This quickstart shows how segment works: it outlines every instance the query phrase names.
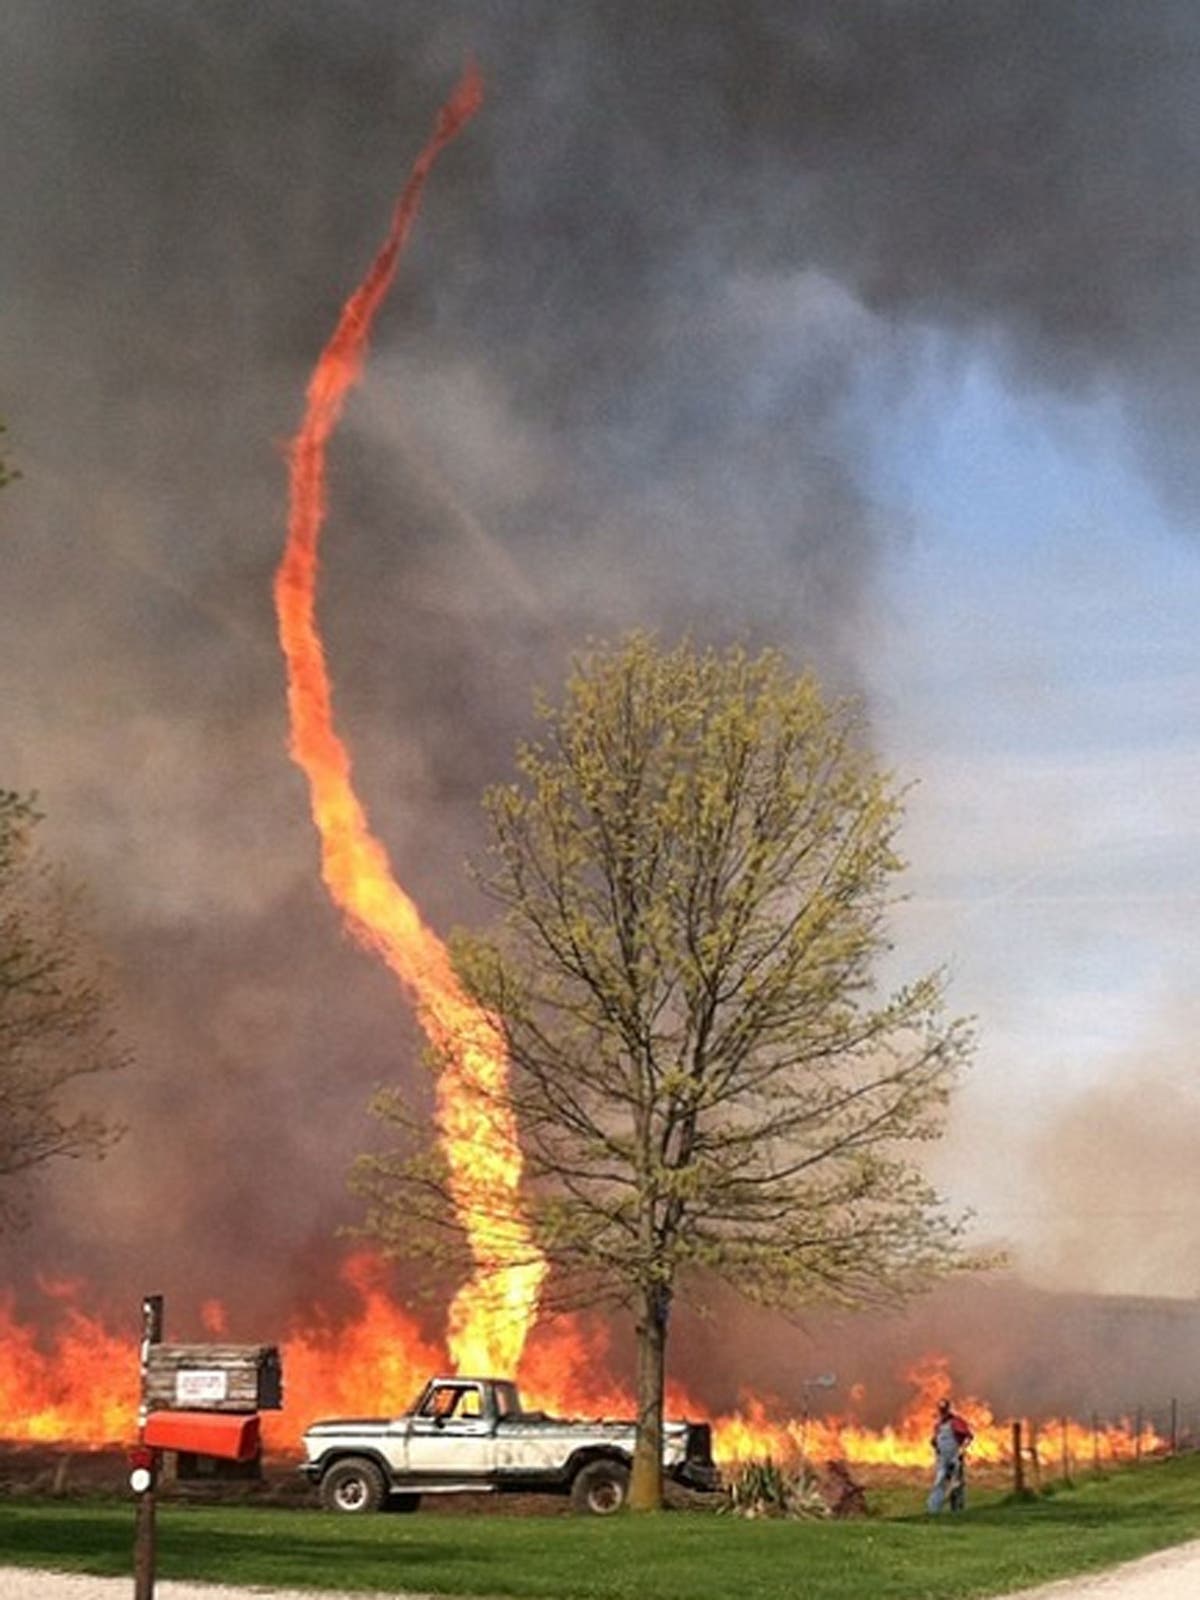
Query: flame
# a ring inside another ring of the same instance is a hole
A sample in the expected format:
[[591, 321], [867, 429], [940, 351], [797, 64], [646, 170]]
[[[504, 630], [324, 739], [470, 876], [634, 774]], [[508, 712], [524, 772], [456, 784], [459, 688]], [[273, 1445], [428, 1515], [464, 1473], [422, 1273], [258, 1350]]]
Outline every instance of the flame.
[[139, 1351], [136, 1336], [121, 1337], [108, 1331], [99, 1320], [82, 1312], [74, 1302], [80, 1286], [41, 1282], [38, 1287], [55, 1302], [57, 1323], [49, 1349], [39, 1340], [33, 1327], [16, 1320], [11, 1295], [0, 1298], [0, 1429], [8, 1438], [24, 1442], [65, 1443], [99, 1446], [131, 1437], [135, 1425], [139, 1379]]
[[437, 153], [456, 135], [481, 104], [482, 80], [470, 68], [443, 109], [398, 201], [387, 236], [363, 280], [350, 297], [309, 381], [305, 417], [290, 449], [290, 504], [287, 545], [274, 582], [280, 638], [287, 665], [292, 757], [309, 779], [313, 817], [321, 838], [323, 880], [357, 941], [383, 958], [416, 1004], [420, 1024], [446, 1064], [438, 1081], [437, 1120], [449, 1167], [451, 1192], [476, 1268], [450, 1307], [448, 1344], [458, 1370], [515, 1373], [546, 1265], [532, 1243], [519, 1206], [518, 1191], [522, 1165], [514, 1119], [503, 1103], [508, 1064], [496, 1023], [465, 996], [454, 975], [446, 948], [393, 877], [386, 853], [372, 832], [353, 786], [349, 753], [333, 728], [330, 679], [315, 618], [317, 548], [325, 507], [325, 452], [350, 388], [361, 372], [372, 322], [389, 288]]
[[[320, 1416], [393, 1416], [403, 1412], [429, 1377], [447, 1369], [446, 1352], [391, 1295], [387, 1268], [366, 1252], [346, 1259], [339, 1272], [350, 1302], [339, 1313], [318, 1305], [293, 1321], [281, 1341], [285, 1408], [264, 1416], [267, 1449], [291, 1456], [306, 1425]], [[9, 1441], [99, 1449], [134, 1436], [138, 1390], [138, 1331], [133, 1323], [115, 1332], [80, 1307], [85, 1285], [43, 1283], [42, 1334], [16, 1317], [11, 1299], [0, 1299], [0, 1432]], [[852, 1412], [839, 1416], [798, 1415], [780, 1400], [749, 1394], [734, 1413], [716, 1414], [680, 1384], [668, 1384], [667, 1415], [712, 1422], [715, 1458], [727, 1467], [749, 1459], [845, 1461], [852, 1465], [929, 1471], [933, 1413], [938, 1399], [953, 1391], [947, 1358], [929, 1354], [907, 1370], [912, 1395], [894, 1424], [870, 1429]], [[627, 1418], [634, 1416], [633, 1393], [610, 1377], [615, 1364], [606, 1326], [563, 1316], [538, 1326], [528, 1341], [518, 1374], [525, 1406], [561, 1416]], [[1065, 1451], [1073, 1469], [1121, 1462], [1165, 1451], [1166, 1443], [1149, 1424], [1138, 1428], [1128, 1420], [1096, 1430], [1079, 1420], [1023, 1420], [1025, 1443], [1035, 1447], [1047, 1477], [1060, 1472]], [[1012, 1422], [996, 1416], [987, 1401], [955, 1393], [954, 1404], [975, 1430], [971, 1460], [999, 1468], [1011, 1465]], [[227, 1319], [220, 1302], [204, 1302], [197, 1319], [201, 1326]]]
[[285, 1408], [279, 1413], [264, 1414], [264, 1435], [268, 1449], [294, 1451], [299, 1434], [310, 1421], [322, 1416], [384, 1416], [400, 1414], [408, 1407], [430, 1375], [445, 1369], [445, 1353], [423, 1336], [415, 1319], [388, 1296], [383, 1268], [374, 1258], [364, 1253], [350, 1257], [343, 1265], [339, 1276], [358, 1298], [358, 1311], [350, 1322], [319, 1313], [307, 1326], [292, 1328], [281, 1344]]
[[[955, 1410], [965, 1418], [974, 1434], [969, 1453], [972, 1462], [993, 1465], [1012, 1463], [1013, 1419], [998, 1419], [987, 1402], [972, 1396], [955, 1395], [947, 1358], [936, 1354], [923, 1357], [904, 1373], [914, 1392], [896, 1423], [877, 1430], [866, 1428], [852, 1416], [771, 1418], [764, 1400], [750, 1396], [743, 1412], [714, 1419], [714, 1454], [726, 1464], [769, 1457], [781, 1462], [803, 1457], [813, 1461], [844, 1460], [852, 1465], [926, 1469], [931, 1461], [930, 1441], [937, 1401], [952, 1396]], [[1139, 1431], [1126, 1419], [1119, 1424], [1098, 1429], [1068, 1418], [1037, 1422], [1025, 1417], [1022, 1422], [1023, 1442], [1049, 1470], [1060, 1468], [1064, 1457], [1072, 1464], [1112, 1463], [1162, 1451], [1166, 1444], [1149, 1424]], [[865, 1386], [856, 1384], [851, 1392], [856, 1402], [866, 1399]]]

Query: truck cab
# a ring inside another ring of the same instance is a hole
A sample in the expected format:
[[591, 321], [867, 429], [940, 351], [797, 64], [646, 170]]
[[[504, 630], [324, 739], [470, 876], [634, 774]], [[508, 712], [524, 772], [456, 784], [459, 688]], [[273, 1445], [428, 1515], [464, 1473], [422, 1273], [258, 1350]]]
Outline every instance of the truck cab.
[[499, 1467], [498, 1426], [504, 1417], [520, 1411], [520, 1402], [514, 1383], [468, 1379], [434, 1379], [427, 1385], [409, 1414], [403, 1462], [406, 1470], [419, 1475], [442, 1472], [487, 1474]]

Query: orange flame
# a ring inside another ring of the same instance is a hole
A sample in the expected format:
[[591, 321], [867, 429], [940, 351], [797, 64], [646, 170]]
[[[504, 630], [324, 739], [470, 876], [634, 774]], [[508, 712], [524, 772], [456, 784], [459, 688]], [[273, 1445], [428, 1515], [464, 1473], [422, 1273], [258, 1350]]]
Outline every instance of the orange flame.
[[[17, 1321], [10, 1298], [0, 1298], [0, 1427], [6, 1437], [24, 1442], [56, 1443], [69, 1442], [97, 1446], [131, 1437], [135, 1420], [139, 1382], [139, 1354], [136, 1339], [115, 1337], [98, 1320], [81, 1312], [61, 1286], [54, 1286], [53, 1297], [60, 1305], [52, 1349], [45, 1350], [32, 1328]], [[42, 1283], [43, 1292], [51, 1293], [51, 1286]]]
[[385, 1277], [377, 1260], [362, 1252], [344, 1262], [340, 1275], [358, 1297], [360, 1307], [351, 1321], [318, 1316], [306, 1326], [292, 1328], [281, 1344], [285, 1410], [264, 1416], [264, 1434], [269, 1450], [292, 1451], [305, 1425], [322, 1416], [390, 1416], [405, 1411], [430, 1375], [445, 1368], [444, 1352], [423, 1337], [414, 1318], [396, 1305], [387, 1294]]
[[[771, 1418], [764, 1400], [749, 1396], [744, 1411], [714, 1420], [714, 1454], [727, 1464], [768, 1457], [784, 1462], [802, 1457], [814, 1461], [843, 1460], [855, 1465], [923, 1469], [931, 1465], [931, 1430], [938, 1400], [953, 1394], [948, 1359], [930, 1354], [917, 1361], [904, 1375], [914, 1392], [896, 1423], [877, 1430], [865, 1427], [852, 1416]], [[1050, 1471], [1058, 1470], [1065, 1459], [1072, 1468], [1115, 1462], [1163, 1451], [1164, 1442], [1149, 1424], [1137, 1429], [1126, 1419], [1116, 1426], [1092, 1427], [1070, 1419], [1049, 1419], [1041, 1424], [1022, 1418], [1023, 1445]], [[993, 1465], [1012, 1463], [1012, 1419], [998, 1419], [987, 1402], [971, 1396], [954, 1396], [954, 1409], [966, 1419], [974, 1435], [968, 1454], [974, 1463]], [[855, 1384], [852, 1396], [856, 1402], [865, 1398], [865, 1386]]]
[[[293, 1454], [305, 1425], [321, 1416], [394, 1416], [403, 1412], [429, 1376], [446, 1369], [445, 1352], [390, 1295], [386, 1268], [373, 1256], [361, 1252], [344, 1262], [339, 1274], [353, 1297], [352, 1309], [335, 1314], [318, 1307], [290, 1326], [281, 1341], [285, 1410], [264, 1415], [266, 1445], [272, 1453]], [[99, 1448], [133, 1436], [138, 1395], [138, 1338], [133, 1323], [119, 1336], [79, 1307], [84, 1285], [42, 1282], [44, 1335], [17, 1320], [10, 1301], [0, 1297], [0, 1433], [8, 1441]], [[735, 1413], [717, 1415], [679, 1384], [668, 1384], [667, 1414], [712, 1422], [715, 1458], [726, 1466], [769, 1456], [777, 1461], [845, 1459], [850, 1465], [928, 1471], [931, 1462], [930, 1437], [936, 1401], [952, 1389], [948, 1360], [929, 1354], [906, 1373], [913, 1394], [894, 1424], [873, 1430], [854, 1414], [865, 1394], [860, 1384], [849, 1394], [853, 1410], [842, 1416], [797, 1416], [780, 1400], [749, 1394]], [[535, 1329], [521, 1360], [519, 1376], [524, 1404], [560, 1415], [630, 1419], [635, 1411], [632, 1392], [611, 1377], [614, 1364], [606, 1325], [562, 1316]], [[1035, 1451], [1047, 1478], [1059, 1474], [1065, 1456], [1072, 1471], [1162, 1453], [1167, 1444], [1148, 1423], [1139, 1428], [1130, 1421], [1095, 1429], [1077, 1420], [1023, 1420], [1025, 1446]], [[954, 1404], [974, 1429], [971, 1460], [1000, 1467], [1011, 1464], [1012, 1426], [981, 1399], [956, 1395]], [[226, 1321], [219, 1302], [206, 1302], [200, 1311], [201, 1322]]]
[[352, 782], [349, 753], [333, 728], [331, 686], [315, 618], [317, 547], [325, 510], [325, 452], [349, 390], [361, 372], [373, 319], [388, 292], [433, 162], [481, 105], [482, 83], [470, 68], [446, 103], [398, 201], [387, 236], [362, 282], [350, 297], [309, 381], [305, 417], [290, 449], [290, 506], [287, 545], [274, 582], [280, 637], [287, 664], [292, 756], [309, 779], [313, 816], [321, 837], [323, 881], [357, 940], [383, 958], [415, 1002], [422, 1028], [446, 1063], [436, 1091], [438, 1124], [448, 1160], [452, 1196], [475, 1262], [475, 1273], [450, 1307], [448, 1343], [459, 1370], [514, 1372], [533, 1316], [545, 1267], [523, 1220], [517, 1196], [522, 1164], [514, 1121], [502, 1102], [508, 1066], [496, 1024], [462, 993], [445, 948], [393, 877], [386, 853], [372, 833]]

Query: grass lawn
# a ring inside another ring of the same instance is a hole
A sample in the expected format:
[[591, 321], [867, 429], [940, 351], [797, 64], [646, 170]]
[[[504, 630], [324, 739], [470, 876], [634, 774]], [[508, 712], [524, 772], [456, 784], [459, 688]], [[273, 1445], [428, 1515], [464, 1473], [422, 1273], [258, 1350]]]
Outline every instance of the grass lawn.
[[[694, 1512], [610, 1519], [429, 1514], [372, 1516], [360, 1520], [313, 1512], [239, 1506], [159, 1506], [159, 1577], [350, 1590], [425, 1591], [449, 1595], [526, 1596], [560, 1600], [690, 1600], [690, 1596], [731, 1596], [743, 1600], [857, 1600], [942, 1600], [991, 1594], [1127, 1559], [1200, 1534], [1200, 1455], [1118, 1472], [1019, 1505], [982, 1497], [960, 1518], [925, 1519], [916, 1490], [889, 1497], [889, 1514], [849, 1524], [754, 1521]], [[0, 1562], [108, 1575], [130, 1573], [131, 1503], [0, 1501]]]

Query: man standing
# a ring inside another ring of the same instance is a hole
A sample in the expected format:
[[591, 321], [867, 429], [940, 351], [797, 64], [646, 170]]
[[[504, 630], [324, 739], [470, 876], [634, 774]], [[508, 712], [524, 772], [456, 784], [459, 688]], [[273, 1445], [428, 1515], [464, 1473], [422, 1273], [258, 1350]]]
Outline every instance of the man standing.
[[965, 1419], [953, 1411], [949, 1399], [944, 1398], [938, 1402], [937, 1416], [931, 1440], [936, 1459], [934, 1484], [927, 1502], [927, 1511], [932, 1514], [939, 1513], [948, 1493], [951, 1511], [961, 1511], [965, 1505], [965, 1474], [964, 1453], [974, 1435]]

